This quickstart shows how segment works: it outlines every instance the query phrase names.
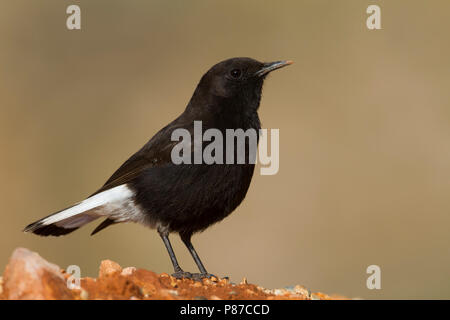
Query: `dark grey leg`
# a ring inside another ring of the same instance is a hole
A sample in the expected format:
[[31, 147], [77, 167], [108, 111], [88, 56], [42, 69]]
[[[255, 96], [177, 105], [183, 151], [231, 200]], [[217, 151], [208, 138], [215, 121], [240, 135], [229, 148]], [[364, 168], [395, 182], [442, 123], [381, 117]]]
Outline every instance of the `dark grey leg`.
[[170, 257], [172, 264], [173, 264], [174, 272], [173, 276], [177, 278], [191, 278], [192, 274], [188, 272], [184, 272], [179, 265], [176, 257], [168, 237], [168, 232], [164, 230], [162, 230], [158, 228], [158, 232], [162, 239], [165, 245]]
[[200, 278], [209, 278], [213, 276], [215, 275], [213, 275], [208, 273], [205, 268], [200, 258], [194, 248], [191, 242], [191, 234], [180, 234], [180, 236], [182, 240], [190, 252], [192, 256], [200, 271], [200, 274], [193, 274], [194, 279], [195, 278], [199, 277]]

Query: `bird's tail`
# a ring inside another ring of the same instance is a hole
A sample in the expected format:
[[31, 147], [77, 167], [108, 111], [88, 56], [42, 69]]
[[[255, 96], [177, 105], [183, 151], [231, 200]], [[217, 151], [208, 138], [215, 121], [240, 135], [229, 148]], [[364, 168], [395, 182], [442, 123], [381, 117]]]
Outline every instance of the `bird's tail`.
[[39, 220], [25, 227], [24, 232], [31, 232], [43, 236], [59, 236], [67, 234], [74, 231], [80, 227], [100, 217], [104, 216], [108, 217], [114, 214], [114, 211], [118, 209], [122, 203], [131, 197], [131, 192], [125, 184], [94, 195], [75, 205], [55, 213]]

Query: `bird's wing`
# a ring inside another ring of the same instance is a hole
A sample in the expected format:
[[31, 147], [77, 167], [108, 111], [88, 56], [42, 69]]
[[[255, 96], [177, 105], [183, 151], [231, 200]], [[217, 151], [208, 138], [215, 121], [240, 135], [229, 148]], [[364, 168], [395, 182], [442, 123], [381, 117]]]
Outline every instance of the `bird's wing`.
[[[162, 129], [153, 137], [137, 152], [133, 155], [119, 167], [100, 189], [95, 192], [92, 196], [118, 186], [129, 182], [141, 174], [146, 169], [165, 165], [172, 163], [171, 158], [171, 153], [173, 148], [179, 141], [172, 141], [171, 138], [172, 132], [177, 128], [187, 127], [191, 134], [192, 135], [193, 128], [187, 124], [181, 116], [170, 124]], [[107, 218], [90, 234], [93, 235], [107, 227], [116, 223], [115, 219]]]
[[125, 184], [137, 177], [144, 170], [152, 167], [161, 166], [171, 161], [170, 157], [173, 146], [179, 142], [170, 140], [170, 135], [157, 134], [146, 144], [119, 167], [100, 189], [93, 194], [96, 194], [120, 185]]
[[[161, 166], [170, 162], [171, 160], [171, 150], [178, 141], [171, 141], [171, 132], [173, 129], [169, 125], [160, 131], [137, 152], [133, 155], [119, 167], [100, 189], [95, 192], [91, 197], [107, 190], [127, 183], [134, 179], [143, 171], [149, 168], [154, 167]], [[95, 228], [91, 235], [95, 234], [109, 226], [117, 223], [114, 219], [106, 218], [102, 223]]]
[[185, 128], [192, 133], [193, 129], [184, 123], [179, 118], [162, 129], [154, 136], [137, 152], [133, 155], [119, 167], [100, 189], [96, 191], [93, 195], [123, 184], [126, 184], [135, 178], [143, 171], [149, 168], [166, 165], [172, 162], [171, 157], [171, 153], [174, 146], [180, 142], [176, 141], [172, 141], [171, 136], [174, 129], [181, 128]]

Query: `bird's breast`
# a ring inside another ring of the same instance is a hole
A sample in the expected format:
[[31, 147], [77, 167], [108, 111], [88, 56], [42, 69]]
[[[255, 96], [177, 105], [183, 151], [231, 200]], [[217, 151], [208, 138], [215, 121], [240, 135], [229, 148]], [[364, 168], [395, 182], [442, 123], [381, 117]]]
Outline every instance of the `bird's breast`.
[[143, 210], [152, 225], [161, 224], [165, 226], [172, 232], [195, 232], [200, 231], [221, 220], [235, 210], [246, 196], [254, 172], [254, 164], [221, 164], [210, 165], [202, 164], [192, 165], [173, 165], [165, 167], [149, 169], [131, 184], [136, 194], [136, 202]]

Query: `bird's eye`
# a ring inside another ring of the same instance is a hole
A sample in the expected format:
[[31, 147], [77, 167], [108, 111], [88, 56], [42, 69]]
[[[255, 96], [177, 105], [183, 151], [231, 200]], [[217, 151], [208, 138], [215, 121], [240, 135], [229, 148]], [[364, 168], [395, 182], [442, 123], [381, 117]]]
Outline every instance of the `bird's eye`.
[[232, 70], [231, 70], [230, 74], [232, 78], [237, 79], [239, 79], [240, 78], [242, 73], [240, 69], [234, 69]]

